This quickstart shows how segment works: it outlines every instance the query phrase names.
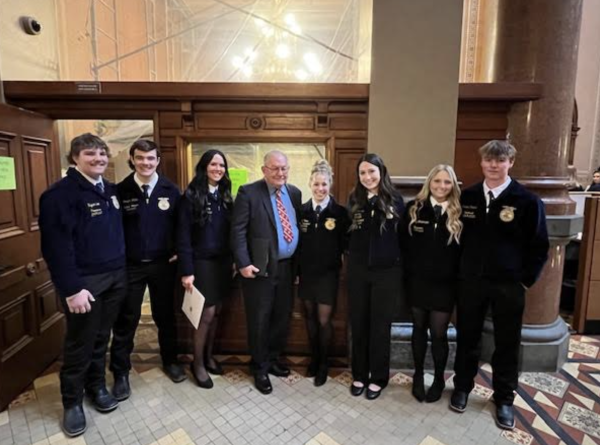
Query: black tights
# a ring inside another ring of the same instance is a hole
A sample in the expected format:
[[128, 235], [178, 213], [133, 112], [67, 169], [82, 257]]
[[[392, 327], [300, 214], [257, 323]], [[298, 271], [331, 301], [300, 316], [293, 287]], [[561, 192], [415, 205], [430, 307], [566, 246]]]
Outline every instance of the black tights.
[[428, 338], [427, 331], [430, 330], [432, 345], [432, 354], [434, 362], [435, 372], [435, 379], [443, 379], [449, 352], [449, 348], [447, 336], [447, 329], [450, 321], [451, 313], [435, 311], [412, 307], [413, 321], [413, 325], [412, 346], [415, 370], [416, 375], [423, 374], [424, 368], [425, 357], [427, 350]]
[[321, 367], [327, 367], [327, 360], [329, 348], [333, 335], [333, 327], [331, 321], [333, 305], [319, 304], [305, 299], [304, 304], [306, 315], [307, 328], [312, 352], [312, 359], [316, 366]]
[[204, 307], [199, 324], [198, 329], [194, 331], [194, 357], [193, 366], [194, 372], [201, 380], [205, 380], [209, 377], [205, 365], [214, 366], [216, 365], [213, 355], [213, 350], [219, 315], [221, 308], [221, 304], [207, 307]]

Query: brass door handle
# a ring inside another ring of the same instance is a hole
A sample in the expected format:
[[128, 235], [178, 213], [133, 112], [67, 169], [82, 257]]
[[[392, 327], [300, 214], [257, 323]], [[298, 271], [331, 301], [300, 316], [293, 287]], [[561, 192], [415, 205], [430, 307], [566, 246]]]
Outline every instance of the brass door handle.
[[26, 265], [26, 273], [28, 276], [32, 276], [33, 275], [37, 272], [37, 268], [35, 264], [31, 262]]

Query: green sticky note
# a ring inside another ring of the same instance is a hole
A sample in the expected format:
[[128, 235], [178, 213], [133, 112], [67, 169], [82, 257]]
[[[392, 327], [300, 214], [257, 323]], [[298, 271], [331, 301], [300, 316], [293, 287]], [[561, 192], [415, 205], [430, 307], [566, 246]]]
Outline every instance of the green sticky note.
[[246, 184], [248, 181], [248, 170], [239, 168], [228, 168], [229, 174], [232, 184], [232, 195], [235, 197], [240, 186]]
[[16, 188], [15, 166], [14, 162], [14, 158], [8, 157], [0, 156], [0, 190], [15, 190]]

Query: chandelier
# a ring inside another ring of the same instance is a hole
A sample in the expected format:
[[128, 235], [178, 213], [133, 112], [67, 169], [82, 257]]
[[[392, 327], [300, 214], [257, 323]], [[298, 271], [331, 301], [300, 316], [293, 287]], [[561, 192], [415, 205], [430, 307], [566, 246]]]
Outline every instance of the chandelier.
[[247, 47], [242, 55], [233, 55], [232, 62], [235, 69], [248, 79], [271, 81], [293, 81], [300, 82], [314, 80], [322, 73], [322, 66], [316, 54], [312, 52], [303, 52], [299, 46], [299, 41], [302, 36], [302, 29], [293, 13], [285, 13], [281, 8], [277, 8], [272, 18], [264, 18], [253, 14], [253, 20], [260, 37], [258, 42], [252, 47]]

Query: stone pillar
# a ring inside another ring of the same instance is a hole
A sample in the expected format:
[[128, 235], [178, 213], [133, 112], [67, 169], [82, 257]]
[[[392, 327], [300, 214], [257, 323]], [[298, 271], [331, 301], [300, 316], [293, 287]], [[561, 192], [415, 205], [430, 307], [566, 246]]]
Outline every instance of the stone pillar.
[[[574, 217], [575, 203], [569, 199], [566, 186], [568, 180], [567, 159], [571, 130], [582, 6], [582, 0], [530, 0], [522, 2], [507, 0], [487, 0], [478, 23], [476, 62], [474, 82], [537, 82], [543, 84], [543, 94], [540, 100], [514, 105], [509, 118], [510, 139], [518, 151], [516, 163], [511, 175], [541, 197], [546, 205], [551, 245], [548, 262], [539, 281], [528, 292], [524, 317], [522, 362], [524, 370], [553, 370], [559, 368], [566, 359], [568, 344], [568, 328], [558, 315], [563, 271], [564, 247], [582, 227], [581, 218]], [[490, 352], [492, 345], [488, 342], [483, 351]], [[494, 329], [488, 322], [486, 330]]]

